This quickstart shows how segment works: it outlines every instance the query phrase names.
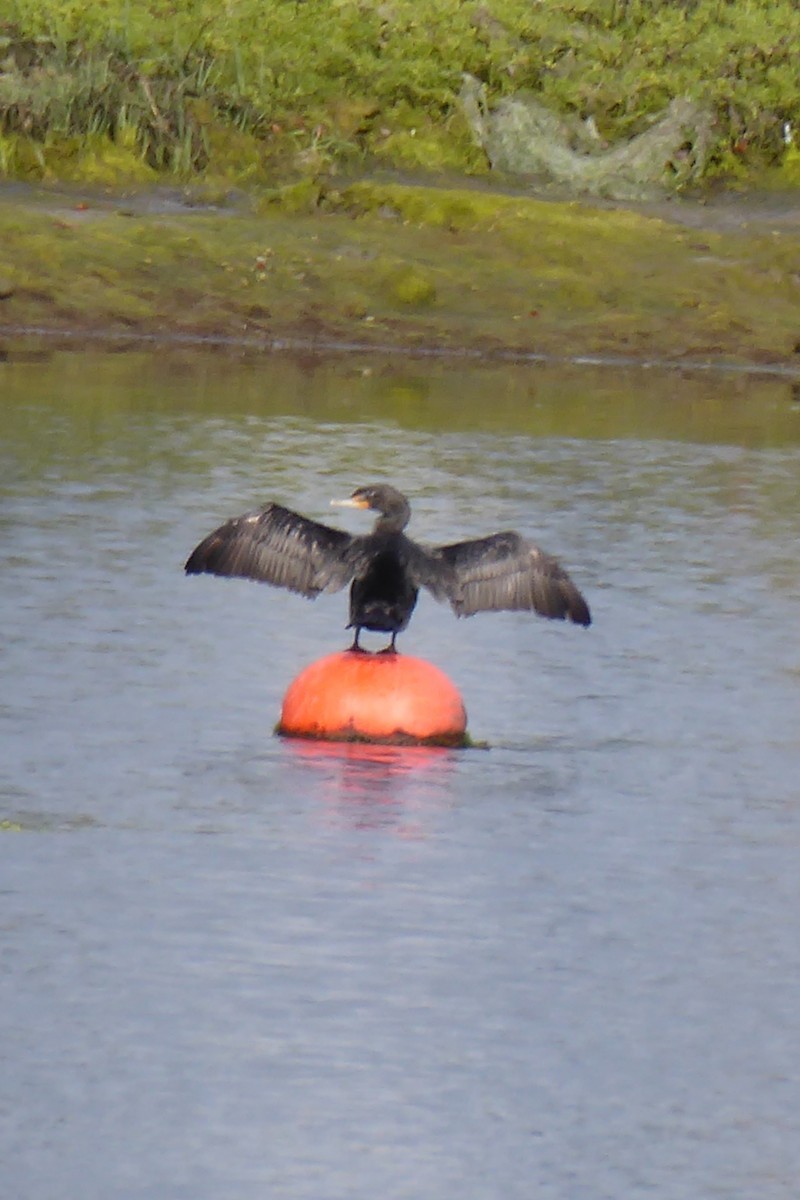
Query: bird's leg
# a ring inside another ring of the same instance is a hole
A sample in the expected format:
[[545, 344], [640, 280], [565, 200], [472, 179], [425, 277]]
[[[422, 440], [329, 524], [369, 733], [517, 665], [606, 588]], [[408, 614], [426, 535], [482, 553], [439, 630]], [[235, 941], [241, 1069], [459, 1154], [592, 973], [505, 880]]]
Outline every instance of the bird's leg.
[[378, 653], [385, 654], [395, 654], [397, 653], [395, 644], [398, 631], [392, 632], [390, 644]]
[[359, 639], [361, 630], [361, 626], [356, 626], [356, 630], [353, 642], [349, 649], [352, 652], [366, 653], [361, 646], [360, 648]]

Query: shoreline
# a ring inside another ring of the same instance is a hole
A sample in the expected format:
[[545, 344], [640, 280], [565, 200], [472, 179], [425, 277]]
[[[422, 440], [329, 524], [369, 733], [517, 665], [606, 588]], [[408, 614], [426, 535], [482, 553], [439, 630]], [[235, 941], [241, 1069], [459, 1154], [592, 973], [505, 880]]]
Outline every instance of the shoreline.
[[[750, 363], [743, 361], [687, 359], [578, 354], [572, 356], [498, 349], [482, 350], [474, 348], [330, 341], [322, 337], [311, 339], [284, 337], [269, 339], [243, 336], [219, 336], [184, 333], [151, 333], [0, 325], [0, 336], [15, 348], [31, 342], [59, 351], [107, 348], [121, 353], [146, 349], [251, 352], [264, 355], [313, 356], [336, 358], [375, 356], [385, 359], [429, 360], [488, 367], [507, 366], [582, 367], [613, 370], [674, 373], [684, 375], [726, 375], [787, 381], [791, 384], [800, 378], [800, 361]], [[0, 348], [0, 354], [9, 353], [9, 346]]]
[[265, 352], [380, 353], [494, 362], [555, 362], [770, 374], [794, 378], [800, 371], [800, 217], [768, 195], [749, 202], [725, 195], [713, 204], [671, 202], [656, 214], [644, 208], [454, 186], [363, 179], [339, 184], [308, 184], [263, 195], [240, 193], [216, 203], [170, 189], [94, 194], [79, 189], [0, 184], [0, 336], [83, 342], [234, 346]]

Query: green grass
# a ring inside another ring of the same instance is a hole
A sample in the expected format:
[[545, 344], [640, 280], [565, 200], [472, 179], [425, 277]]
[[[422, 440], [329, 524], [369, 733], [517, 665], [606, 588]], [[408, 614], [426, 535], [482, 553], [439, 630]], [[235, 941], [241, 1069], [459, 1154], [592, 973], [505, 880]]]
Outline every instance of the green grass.
[[0, 172], [21, 177], [143, 181], [165, 175], [265, 183], [341, 171], [374, 161], [396, 168], [482, 173], [488, 169], [461, 116], [457, 98], [464, 70], [486, 83], [491, 100], [526, 88], [558, 112], [593, 118], [602, 136], [612, 141], [638, 132], [676, 95], [708, 103], [717, 116], [709, 174], [740, 174], [781, 167], [786, 156], [785, 122], [800, 130], [800, 10], [793, 0], [689, 0], [668, 4], [638, 0], [499, 0], [491, 4], [435, 0], [160, 0], [5, 0], [0, 30]]

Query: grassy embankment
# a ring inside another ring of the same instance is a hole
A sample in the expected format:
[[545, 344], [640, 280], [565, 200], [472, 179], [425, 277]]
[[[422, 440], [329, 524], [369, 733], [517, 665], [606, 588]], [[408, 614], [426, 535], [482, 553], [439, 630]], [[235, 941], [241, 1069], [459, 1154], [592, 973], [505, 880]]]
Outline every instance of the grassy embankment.
[[787, 358], [799, 337], [798, 235], [692, 233], [645, 217], [473, 192], [348, 182], [379, 167], [478, 176], [489, 173], [458, 109], [462, 70], [486, 82], [491, 99], [529, 88], [556, 111], [593, 118], [602, 135], [612, 140], [633, 135], [676, 94], [702, 100], [717, 114], [709, 176], [766, 177], [787, 185], [800, 179], [800, 153], [786, 142], [786, 123], [800, 125], [800, 13], [790, 0], [701, 0], [672, 5], [621, 0], [537, 4], [516, 0], [483, 5], [444, 0], [400, 0], [382, 5], [324, 0], [125, 2], [121, 0], [11, 0], [0, 26], [0, 171], [30, 181], [124, 188], [171, 182], [217, 200], [237, 186], [251, 194], [243, 215], [123, 215], [118, 208], [3, 204], [0, 220], [0, 323], [157, 331], [321, 335], [349, 340], [570, 352], [590, 351]]

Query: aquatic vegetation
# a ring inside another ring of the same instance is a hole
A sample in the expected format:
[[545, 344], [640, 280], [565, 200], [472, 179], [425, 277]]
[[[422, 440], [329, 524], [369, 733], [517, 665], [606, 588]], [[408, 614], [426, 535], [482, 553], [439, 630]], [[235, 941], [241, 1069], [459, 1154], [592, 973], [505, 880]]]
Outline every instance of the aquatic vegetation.
[[645, 131], [651, 118], [677, 97], [703, 104], [716, 118], [705, 175], [780, 166], [792, 151], [794, 130], [800, 127], [800, 78], [796, 59], [800, 36], [800, 9], [790, 0], [691, 0], [668, 6], [652, 0], [552, 0], [546, 4], [500, 0], [490, 6], [453, 0], [389, 0], [385, 5], [351, 0], [227, 0], [224, 6], [210, 0], [105, 0], [7, 0], [0, 23], [0, 170], [7, 174], [43, 178], [86, 174], [116, 182], [125, 166], [134, 180], [149, 171], [185, 177], [201, 174], [276, 183], [373, 161], [410, 169], [486, 172], [487, 162], [471, 137], [457, 100], [464, 71], [484, 84], [490, 102], [527, 90], [554, 112], [584, 121], [601, 142], [612, 143]]

